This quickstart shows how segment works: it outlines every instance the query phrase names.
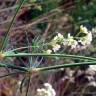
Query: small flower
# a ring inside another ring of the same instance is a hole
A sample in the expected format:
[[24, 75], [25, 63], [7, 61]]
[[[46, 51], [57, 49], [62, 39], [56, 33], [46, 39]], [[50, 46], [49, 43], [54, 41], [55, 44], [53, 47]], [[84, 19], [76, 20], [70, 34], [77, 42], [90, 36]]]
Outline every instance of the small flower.
[[45, 88], [37, 89], [37, 93], [36, 96], [56, 96], [56, 92], [55, 91], [52, 87], [53, 86], [48, 83], [46, 83], [45, 82], [44, 87]]
[[52, 39], [56, 41], [58, 38], [58, 36], [56, 36]]
[[66, 39], [64, 39], [62, 44], [65, 46], [68, 45], [68, 40]]
[[55, 90], [51, 87], [53, 86], [48, 83], [45, 83], [44, 85], [47, 91], [48, 90], [49, 90], [52, 96], [55, 96], [56, 95]]
[[87, 34], [88, 33], [88, 29], [82, 25], [80, 27], [80, 32]]
[[64, 38], [62, 34], [58, 33], [58, 35], [57, 35], [59, 39], [63, 39]]
[[47, 96], [47, 93], [46, 89], [42, 88], [43, 89], [37, 89], [37, 95], [35, 96]]
[[61, 46], [59, 44], [55, 44], [55, 46], [54, 44], [52, 50], [55, 52], [59, 50]]
[[68, 33], [68, 38], [73, 38], [73, 35], [72, 37], [70, 33]]
[[92, 41], [92, 33], [90, 32], [88, 33], [86, 38], [88, 39], [88, 40], [89, 45]]
[[68, 33], [67, 44], [69, 46], [71, 46], [71, 49], [77, 48], [75, 47], [79, 44], [78, 43], [73, 37], [74, 36], [72, 36], [69, 34]]
[[85, 46], [86, 45], [90, 45], [92, 41], [92, 33], [90, 32], [88, 33], [87, 34], [87, 35], [83, 37], [81, 37], [79, 41], [77, 42], [79, 42], [83, 45]]
[[72, 44], [71, 45], [71, 49], [73, 49], [77, 47], [78, 43], [76, 40], [73, 40]]
[[52, 41], [58, 42], [62, 42], [62, 41], [64, 38], [62, 34], [60, 33], [58, 33], [57, 36], [54, 37]]
[[48, 54], [51, 54], [52, 52], [53, 51], [49, 49], [45, 52]]
[[89, 69], [95, 71], [96, 71], [96, 65], [89, 65]]
[[52, 87], [53, 86], [48, 83], [44, 83], [45, 88], [51, 89]]

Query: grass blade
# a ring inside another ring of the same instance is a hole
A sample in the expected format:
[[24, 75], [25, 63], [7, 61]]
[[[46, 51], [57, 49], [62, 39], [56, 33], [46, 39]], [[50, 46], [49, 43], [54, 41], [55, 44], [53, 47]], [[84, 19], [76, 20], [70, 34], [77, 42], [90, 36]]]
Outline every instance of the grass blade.
[[96, 58], [83, 56], [77, 55], [72, 55], [68, 54], [70, 55], [66, 54], [51, 54], [37, 53], [21, 53], [13, 54], [9, 54], [6, 52], [7, 53], [3, 53], [4, 57], [21, 57], [32, 56], [36, 56], [49, 57], [54, 57], [52, 58], [57, 57], [62, 58], [60, 57], [65, 58], [79, 59], [88, 60], [92, 61], [96, 61]]
[[15, 69], [16, 69], [22, 72], [27, 72], [28, 69], [26, 67], [22, 67], [9, 64], [4, 64], [0, 63], [0, 67], [8, 68]]
[[56, 65], [47, 67], [37, 68], [38, 71], [45, 71], [57, 69], [69, 67], [73, 67], [86, 65], [96, 65], [96, 61], [92, 61], [94, 62], [86, 62], [76, 63], [66, 64]]
[[1, 52], [4, 48], [7, 40], [8, 35], [13, 24], [15, 20], [16, 16], [18, 12], [22, 6], [23, 4], [26, 0], [21, 0], [20, 4], [19, 5], [16, 10], [16, 13], [15, 13], [11, 22], [5, 35], [4, 39], [1, 43], [1, 47], [0, 50]]

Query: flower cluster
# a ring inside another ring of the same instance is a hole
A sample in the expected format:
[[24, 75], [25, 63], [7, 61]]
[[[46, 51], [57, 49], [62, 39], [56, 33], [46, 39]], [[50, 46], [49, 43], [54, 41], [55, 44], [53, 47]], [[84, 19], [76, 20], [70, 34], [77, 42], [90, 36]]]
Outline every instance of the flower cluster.
[[78, 42], [81, 42], [82, 45], [87, 45], [91, 44], [92, 40], [92, 33], [90, 31], [89, 32], [87, 28], [82, 25], [80, 27], [80, 31], [81, 33], [85, 33], [85, 36], [81, 37]]
[[64, 38], [62, 34], [58, 33], [51, 41], [50, 44], [52, 48], [53, 49], [48, 49], [46, 52], [46, 53], [51, 54], [53, 52], [51, 51], [56, 52], [61, 48], [61, 45], [64, 40]]
[[[72, 49], [80, 48], [86, 46], [90, 45], [92, 41], [92, 34], [87, 28], [82, 25], [80, 27], [80, 31], [79, 32], [76, 36], [76, 37], [71, 36], [69, 32], [67, 38], [66, 38], [60, 33], [59, 33], [51, 40], [50, 44], [52, 48], [48, 49], [46, 52], [46, 53], [51, 54], [53, 52], [57, 52], [61, 47], [61, 45], [69, 47]], [[79, 35], [83, 33], [84, 35], [85, 36], [81, 36], [81, 37], [77, 35]]]
[[66, 40], [67, 43], [63, 42], [63, 45], [70, 46], [72, 50], [73, 49], [78, 45], [78, 43], [74, 38], [74, 37], [70, 35], [70, 34], [69, 32], [68, 37]]
[[37, 92], [36, 96], [56, 96], [56, 92], [55, 91], [49, 83], [45, 83], [44, 86], [44, 88], [38, 89], [37, 88]]

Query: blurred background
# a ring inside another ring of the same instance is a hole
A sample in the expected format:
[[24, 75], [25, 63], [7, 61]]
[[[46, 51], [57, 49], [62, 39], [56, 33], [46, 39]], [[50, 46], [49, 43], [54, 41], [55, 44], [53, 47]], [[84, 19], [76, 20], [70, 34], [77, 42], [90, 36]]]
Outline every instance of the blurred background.
[[[18, 13], [16, 17], [16, 19], [12, 27], [9, 35], [8, 38], [5, 50], [9, 50], [20, 47], [28, 46], [36, 44], [36, 45], [40, 46], [38, 49], [32, 48], [29, 51], [30, 52], [43, 52], [42, 50], [46, 49], [46, 45], [45, 47], [41, 46], [41, 44], [49, 42], [57, 33], [62, 33], [65, 37], [69, 33], [74, 36], [76, 35], [79, 30], [80, 25], [82, 25], [86, 26], [88, 30], [92, 32], [93, 38], [92, 44], [83, 48], [76, 49], [72, 50], [70, 48], [66, 48], [66, 47], [62, 48], [57, 52], [62, 53], [63, 53], [87, 56], [91, 56], [96, 58], [96, 5], [96, 0], [26, 0], [26, 1]], [[56, 96], [96, 96], [96, 70], [91, 69], [89, 66], [78, 66], [80, 67], [66, 68], [58, 70], [46, 72], [32, 78], [30, 85], [29, 92], [29, 96], [35, 96], [37, 88], [41, 87], [44, 82], [49, 82], [53, 86], [56, 91]], [[1, 60], [0, 62], [4, 62], [5, 64], [10, 63], [18, 66], [27, 67], [30, 62], [32, 63], [32, 67], [37, 67], [48, 66], [57, 64], [72, 63], [76, 63], [80, 62], [80, 60], [74, 59], [63, 59], [55, 58], [53, 59], [49, 57], [50, 58], [36, 57], [38, 56], [34, 57], [23, 57], [19, 58], [15, 57], [13, 58], [9, 58], [3, 61]], [[0, 42], [4, 39], [6, 32], [18, 5], [20, 2], [20, 0], [0, 0]], [[10, 76], [5, 78], [5, 77], [0, 79], [0, 96], [25, 96], [26, 92], [26, 87], [28, 79], [26, 79], [24, 84], [23, 87], [23, 93], [21, 94], [19, 90], [20, 84], [21, 79], [22, 80], [23, 76], [18, 74], [17, 74]], [[0, 68], [0, 74], [1, 76], [10, 72], [13, 72], [14, 70], [6, 68]], [[29, 52], [27, 51], [29, 50], [21, 50], [18, 52]], [[0, 47], [1, 47], [1, 43], [0, 43]]]

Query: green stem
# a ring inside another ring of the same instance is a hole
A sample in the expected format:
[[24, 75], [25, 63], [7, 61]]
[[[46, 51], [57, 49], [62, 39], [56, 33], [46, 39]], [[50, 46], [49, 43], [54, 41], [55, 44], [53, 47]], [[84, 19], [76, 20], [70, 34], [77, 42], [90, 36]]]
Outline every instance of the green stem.
[[7, 53], [10, 52], [18, 51], [23, 49], [34, 48], [38, 48], [40, 46], [27, 46], [18, 48], [12, 50], [6, 51]]
[[15, 66], [16, 65], [4, 64], [0, 63], [0, 67], [10, 68], [15, 69], [22, 71], [27, 71], [27, 68], [23, 67]]
[[93, 61], [96, 61], [96, 58], [83, 56], [75, 55], [61, 54], [51, 54], [37, 53], [24, 53], [10, 54], [6, 53], [2, 55], [4, 55], [4, 57], [17, 57], [30, 56], [37, 56], [50, 57], [59, 57], [68, 58], [81, 59], [85, 59]]
[[74, 67], [84, 65], [96, 65], [96, 61], [92, 61], [94, 62], [85, 62], [77, 63], [65, 64], [58, 65], [46, 67], [41, 68], [37, 68], [38, 71], [46, 71], [50, 70], [63, 68], [70, 67]]
[[[10, 52], [18, 51], [23, 49], [34, 48], [39, 48], [41, 46], [37, 45], [35, 46], [27, 46], [16, 48], [12, 50], [6, 51], [7, 53]], [[50, 43], [45, 43], [47, 44], [43, 44], [42, 46], [50, 45]]]
[[16, 13], [15, 13], [13, 18], [10, 24], [6, 33], [3, 41], [2, 42], [0, 50], [1, 52], [4, 48], [7, 40], [8, 35], [13, 24], [15, 20], [16, 16], [18, 12], [22, 6], [23, 4], [26, 0], [22, 0], [16, 10]]

